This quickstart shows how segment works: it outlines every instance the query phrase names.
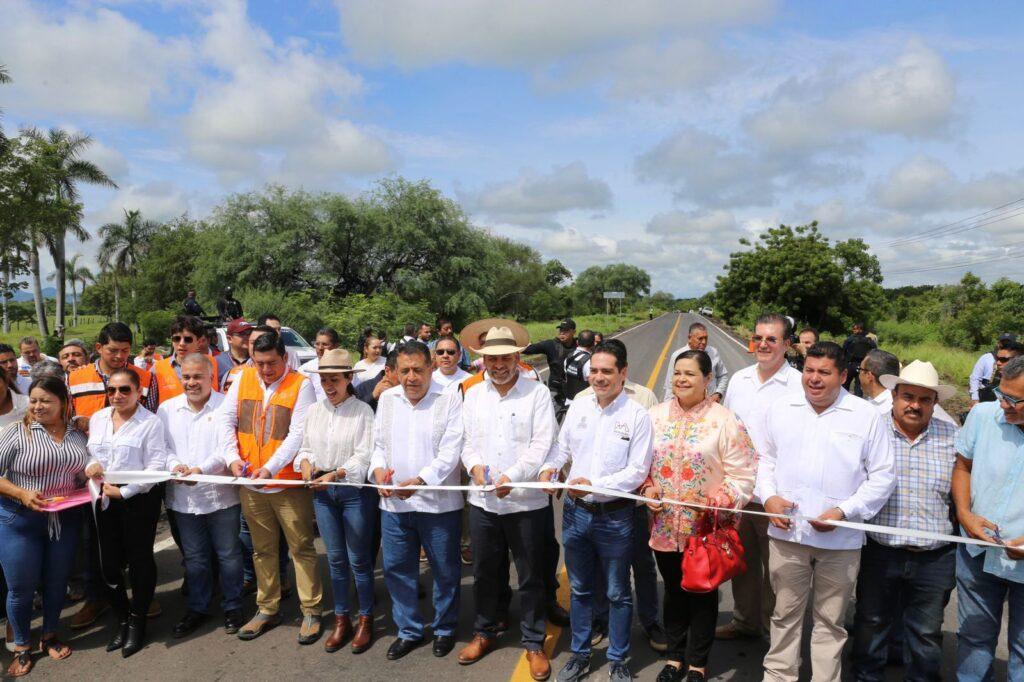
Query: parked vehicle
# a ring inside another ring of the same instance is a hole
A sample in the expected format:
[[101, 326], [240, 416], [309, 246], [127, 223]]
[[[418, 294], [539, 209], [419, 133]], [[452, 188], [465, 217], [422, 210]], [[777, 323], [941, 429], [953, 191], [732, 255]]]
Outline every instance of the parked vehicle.
[[713, 315], [713, 309], [709, 307], [705, 306], [705, 307], [700, 308], [699, 313], [703, 316], [709, 317]]
[[[288, 327], [282, 327], [281, 333], [288, 351], [295, 354], [300, 364], [304, 363], [316, 357], [316, 351], [299, 333]], [[228, 348], [226, 331], [226, 327], [220, 326], [217, 331], [220, 346], [223, 350]]]

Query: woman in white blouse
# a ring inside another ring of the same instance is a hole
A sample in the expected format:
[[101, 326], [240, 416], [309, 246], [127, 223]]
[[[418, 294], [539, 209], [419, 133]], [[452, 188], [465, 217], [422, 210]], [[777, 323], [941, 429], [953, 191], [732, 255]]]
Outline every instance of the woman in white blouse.
[[[373, 412], [369, 406], [355, 398], [352, 383], [353, 366], [348, 351], [341, 349], [325, 351], [317, 370], [326, 397], [309, 409], [303, 440], [294, 465], [315, 490], [314, 507], [318, 526], [326, 548], [334, 599], [335, 622], [332, 634], [325, 640], [325, 648], [329, 653], [340, 649], [349, 636], [353, 635], [351, 648], [354, 653], [365, 651], [372, 641], [374, 594], [373, 590], [375, 543], [374, 531], [377, 527], [378, 499], [375, 489], [319, 484], [341, 480], [365, 483], [373, 444]], [[349, 613], [350, 568], [354, 576], [359, 607], [359, 619], [354, 634]]]
[[[155, 591], [157, 576], [153, 547], [163, 494], [162, 486], [134, 483], [120, 487], [104, 482], [103, 493], [110, 503], [98, 516], [98, 532], [104, 580], [110, 605], [119, 619], [119, 625], [106, 651], [121, 649], [123, 657], [131, 656], [144, 646], [147, 614]], [[88, 450], [91, 458], [85, 474], [90, 478], [102, 479], [105, 472], [128, 471], [166, 472], [167, 451], [162, 423], [155, 415], [139, 405], [141, 390], [137, 373], [127, 368], [113, 371], [108, 380], [106, 390], [109, 406], [93, 414], [89, 424]], [[124, 575], [126, 566], [133, 595], [129, 603]]]
[[0, 369], [0, 428], [12, 423], [19, 421], [23, 418], [27, 410], [29, 401], [28, 397], [17, 393], [13, 390], [6, 372]]
[[386, 359], [383, 355], [383, 341], [378, 337], [371, 335], [366, 337], [364, 341], [363, 354], [363, 358], [356, 362], [353, 369], [358, 372], [364, 375], [351, 377], [353, 386], [357, 386], [363, 381], [372, 379], [378, 375], [384, 368]]

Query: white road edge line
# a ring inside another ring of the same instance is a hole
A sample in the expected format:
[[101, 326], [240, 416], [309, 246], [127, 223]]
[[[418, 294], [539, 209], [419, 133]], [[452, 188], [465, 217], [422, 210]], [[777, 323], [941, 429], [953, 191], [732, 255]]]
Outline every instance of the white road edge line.
[[720, 327], [709, 319], [698, 313], [693, 313], [697, 316], [713, 327], [746, 351], [748, 347]]

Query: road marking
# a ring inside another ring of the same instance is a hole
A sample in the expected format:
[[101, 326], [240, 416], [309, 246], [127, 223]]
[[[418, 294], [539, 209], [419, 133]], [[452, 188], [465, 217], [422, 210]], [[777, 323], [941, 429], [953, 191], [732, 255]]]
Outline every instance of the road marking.
[[[647, 383], [648, 388], [652, 388], [660, 375], [660, 371], [681, 322], [683, 315], [679, 314]], [[554, 650], [561, 635], [563, 628], [548, 622], [546, 628], [544, 650], [549, 659], [553, 659]], [[569, 601], [570, 589], [568, 584], [567, 571], [564, 564], [558, 574], [559, 584], [557, 595], [557, 602], [568, 611], [570, 607]], [[529, 670], [529, 664], [525, 652], [520, 656], [509, 682], [525, 682], [533, 680]], [[619, 333], [620, 335], [633, 330], [652, 321], [648, 321]]]
[[709, 324], [743, 349], [748, 352], [748, 345], [741, 342], [734, 337], [728, 332], [727, 332], [707, 318], [701, 315], [697, 315], [700, 317], [708, 324]]
[[648, 389], [653, 390], [656, 384], [667, 354], [675, 337], [681, 322], [682, 316], [680, 313], [664, 345], [646, 385]]
[[[659, 319], [663, 314], [651, 320], [641, 322], [607, 337], [611, 339], [617, 338], [626, 334], [634, 331], [645, 325], [649, 324]], [[544, 367], [537, 371], [538, 375], [543, 376], [545, 372], [549, 372], [549, 368], [546, 364]]]

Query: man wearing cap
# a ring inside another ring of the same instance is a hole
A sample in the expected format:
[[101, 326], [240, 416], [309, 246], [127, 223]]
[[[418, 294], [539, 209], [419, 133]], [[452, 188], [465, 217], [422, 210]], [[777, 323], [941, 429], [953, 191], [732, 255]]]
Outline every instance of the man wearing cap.
[[233, 290], [231, 286], [225, 287], [223, 298], [219, 299], [217, 305], [218, 314], [221, 320], [226, 323], [243, 317], [243, 311], [241, 303], [233, 297]]
[[[459, 544], [463, 496], [458, 490], [380, 489], [382, 542], [385, 583], [392, 599], [393, 619], [398, 627], [398, 636], [386, 651], [388, 660], [399, 660], [424, 642], [424, 628], [418, 603], [417, 586], [420, 546], [425, 550], [434, 580], [433, 655], [445, 657], [454, 647], [458, 615], [460, 580]], [[369, 469], [374, 483], [402, 488], [412, 485], [458, 485], [460, 456], [463, 442], [462, 402], [457, 391], [446, 392], [431, 381], [432, 359], [427, 345], [411, 340], [398, 348], [397, 373], [401, 386], [381, 393], [374, 425], [374, 447]]]
[[79, 367], [88, 363], [88, 351], [83, 341], [79, 339], [71, 339], [66, 341], [58, 354], [58, 360], [67, 375]]
[[1015, 334], [1005, 332], [999, 335], [994, 350], [983, 355], [976, 362], [969, 377], [969, 391], [974, 405], [979, 401], [979, 390], [989, 384], [997, 378], [998, 368], [996, 358], [1000, 351], [1012, 344], [1018, 342]]
[[[904, 678], [910, 680], [941, 680], [943, 614], [955, 583], [956, 555], [955, 544], [929, 539], [869, 532], [862, 550], [858, 580], [852, 661], [854, 676], [858, 681], [883, 681], [888, 658], [889, 635], [901, 622], [906, 652]], [[881, 387], [890, 393], [891, 410], [882, 418], [894, 454], [896, 489], [870, 524], [950, 535], [955, 533], [952, 518], [951, 484], [956, 455], [956, 426], [933, 417], [933, 408], [956, 392], [955, 387], [939, 383], [938, 373], [931, 363], [914, 360], [897, 375], [889, 370], [877, 377]], [[875, 383], [861, 374], [866, 396]], [[861, 365], [870, 362], [877, 350], [870, 352]]]
[[336, 349], [340, 344], [340, 337], [337, 331], [330, 327], [325, 327], [318, 330], [314, 342], [316, 357], [300, 365], [299, 371], [310, 379], [315, 391], [317, 402], [321, 401], [326, 397], [320, 382], [320, 378], [317, 372], [320, 361], [326, 351]]
[[241, 371], [239, 367], [247, 365], [250, 356], [249, 349], [250, 335], [253, 329], [253, 325], [241, 319], [235, 319], [227, 324], [226, 333], [228, 348], [228, 354], [233, 366], [224, 379], [223, 391], [226, 393], [237, 373]]
[[712, 362], [712, 378], [707, 389], [707, 393], [713, 401], [720, 402], [726, 394], [728, 382], [728, 371], [718, 352], [715, 348], [708, 345], [708, 332], [706, 327], [703, 323], [695, 322], [688, 328], [688, 344], [674, 351], [669, 358], [667, 373], [663, 385], [663, 395], [665, 400], [672, 399], [673, 395], [672, 389], [675, 361], [683, 353], [690, 350], [701, 350], [707, 353]]
[[962, 680], [987, 680], [992, 678], [995, 651], [1001, 627], [1003, 603], [1009, 601], [1008, 663], [1009, 679], [1017, 682], [1024, 670], [1024, 571], [1024, 412], [1024, 357], [1016, 357], [1004, 365], [996, 402], [979, 403], [971, 411], [956, 440], [957, 458], [952, 480], [953, 499], [962, 533], [974, 538], [1005, 543], [1006, 549], [962, 545], [958, 547], [956, 572], [959, 622], [957, 679]]
[[510, 322], [509, 326], [491, 327], [477, 352], [483, 355], [488, 379], [465, 392], [463, 411], [465, 438], [462, 461], [476, 485], [498, 485], [496, 492], [469, 493], [469, 521], [473, 550], [474, 591], [476, 615], [473, 641], [457, 655], [462, 665], [474, 664], [494, 648], [497, 638], [502, 594], [508, 590], [507, 556], [511, 552], [519, 580], [521, 639], [534, 680], [547, 680], [551, 666], [543, 649], [545, 633], [545, 556], [544, 527], [548, 497], [540, 490], [503, 488], [509, 482], [534, 481], [555, 440], [556, 424], [550, 396], [543, 384], [520, 377], [518, 369], [519, 355], [528, 342], [528, 332], [520, 325]]
[[[563, 509], [563, 542], [571, 588], [571, 657], [558, 675], [559, 682], [575, 682], [589, 673], [595, 584], [598, 570], [605, 574], [609, 606], [609, 679], [616, 682], [633, 679], [627, 665], [632, 619], [632, 592], [629, 580], [633, 545], [634, 501], [570, 488]], [[648, 412], [625, 394], [622, 389], [628, 372], [625, 346], [605, 343], [596, 347], [591, 357], [590, 383], [595, 392], [593, 397], [574, 400], [567, 413], [551, 457], [541, 468], [540, 481], [553, 481], [565, 465], [571, 463], [567, 484], [591, 486], [627, 493], [633, 493], [648, 476], [652, 455], [652, 427]]]
[[564, 363], [569, 354], [578, 346], [575, 338], [576, 324], [572, 319], [566, 318], [558, 324], [556, 337], [528, 345], [523, 351], [524, 355], [542, 354], [546, 357], [549, 371], [548, 380], [548, 386], [552, 397], [556, 404], [556, 412], [565, 408], [565, 374]]

